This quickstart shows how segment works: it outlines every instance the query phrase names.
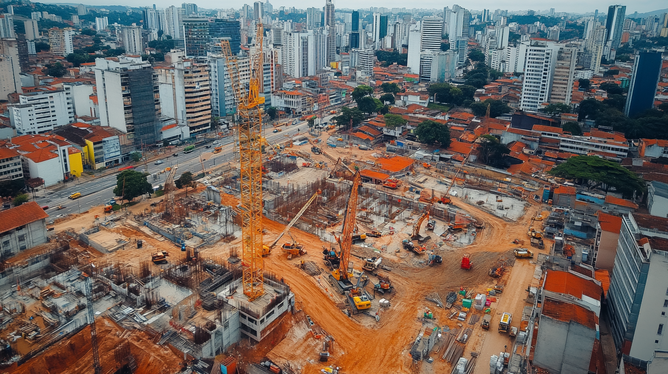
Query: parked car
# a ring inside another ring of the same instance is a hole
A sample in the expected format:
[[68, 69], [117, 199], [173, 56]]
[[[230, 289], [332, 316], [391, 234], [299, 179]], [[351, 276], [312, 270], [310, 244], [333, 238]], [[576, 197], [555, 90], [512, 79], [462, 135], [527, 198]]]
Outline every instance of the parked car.
[[173, 157], [177, 157], [178, 155], [178, 153], [174, 153], [173, 156]]
[[155, 165], [160, 165], [164, 163], [164, 161], [162, 160], [157, 160], [155, 163]]

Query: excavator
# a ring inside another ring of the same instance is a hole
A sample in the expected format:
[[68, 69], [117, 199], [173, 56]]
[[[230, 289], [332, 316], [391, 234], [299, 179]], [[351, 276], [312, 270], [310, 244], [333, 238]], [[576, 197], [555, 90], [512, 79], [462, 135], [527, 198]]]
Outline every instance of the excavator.
[[425, 240], [429, 239], [429, 236], [425, 237], [418, 235], [423, 222], [429, 219], [429, 209], [427, 209], [418, 219], [414, 225], [412, 234], [410, 239], [405, 239], [401, 242], [404, 249], [412, 251], [418, 254], [423, 254], [426, 249], [424, 246], [417, 245], [412, 241], [416, 240], [420, 243], [424, 242]]
[[292, 238], [292, 243], [284, 243], [282, 246], [283, 251], [287, 253], [288, 257], [288, 260], [297, 257], [307, 254], [307, 252], [303, 249], [303, 245], [297, 242], [292, 236], [288, 231], [288, 235]]
[[168, 252], [166, 252], [165, 250], [153, 253], [152, 252], [151, 259], [154, 264], [158, 264], [167, 263], [167, 258], [165, 257], [169, 256]]
[[462, 164], [457, 170], [455, 174], [452, 179], [452, 181], [450, 185], [443, 196], [437, 201], [440, 203], [445, 204], [449, 204], [451, 203], [451, 199], [449, 197], [450, 191], [454, 185], [457, 177], [462, 170], [469, 157], [471, 153], [470, 152], [462, 162]]
[[341, 293], [348, 291], [353, 288], [351, 281], [352, 275], [349, 269], [349, 262], [352, 243], [353, 230], [356, 225], [358, 191], [361, 184], [361, 176], [359, 172], [354, 172], [352, 188], [344, 216], [342, 234], [336, 239], [340, 247], [340, 251], [338, 256], [339, 262], [338, 268], [334, 270], [330, 276], [330, 280], [334, 286], [338, 288]]
[[[264, 256], [268, 256], [281, 238], [288, 232], [304, 213], [313, 202], [323, 193], [319, 189], [305, 204], [301, 209], [289, 223], [286, 227], [269, 246], [263, 244], [263, 250], [262, 254], [264, 258]], [[306, 254], [305, 250], [303, 254]]]
[[367, 277], [362, 273], [358, 278], [356, 285], [347, 292], [346, 295], [348, 298], [350, 303], [354, 308], [357, 312], [371, 308], [371, 302], [368, 297], [365, 293], [360, 285], [362, 279]]
[[379, 282], [378, 284], [374, 284], [374, 292], [378, 292], [382, 294], [389, 293], [391, 293], [394, 289], [394, 288], [391, 281], [389, 277], [378, 275]]

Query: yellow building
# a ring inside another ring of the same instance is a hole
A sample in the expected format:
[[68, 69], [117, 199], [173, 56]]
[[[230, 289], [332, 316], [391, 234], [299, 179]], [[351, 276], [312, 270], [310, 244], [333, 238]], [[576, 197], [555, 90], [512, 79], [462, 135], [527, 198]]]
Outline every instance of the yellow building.
[[83, 167], [82, 154], [79, 150], [73, 147], [68, 147], [68, 160], [70, 167], [70, 174], [75, 176], [80, 177], [83, 171]]

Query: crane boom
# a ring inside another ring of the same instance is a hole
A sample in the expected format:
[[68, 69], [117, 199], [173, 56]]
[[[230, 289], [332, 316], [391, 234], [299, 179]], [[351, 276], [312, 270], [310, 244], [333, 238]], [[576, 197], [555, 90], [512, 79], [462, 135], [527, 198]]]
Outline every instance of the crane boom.
[[94, 317], [94, 312], [92, 296], [93, 290], [92, 283], [92, 279], [90, 276], [86, 276], [85, 287], [86, 291], [87, 307], [87, 312], [89, 323], [91, 327], [91, 340], [93, 359], [94, 370], [95, 374], [101, 374], [102, 370], [100, 362], [99, 353], [97, 334], [95, 322]]
[[422, 225], [424, 221], [428, 219], [430, 214], [429, 211], [431, 207], [431, 205], [429, 205], [426, 209], [426, 210], [419, 218], [416, 222], [413, 228], [413, 231], [411, 237], [412, 239], [416, 239], [419, 237], [419, 233], [421, 226]]
[[338, 239], [340, 247], [339, 278], [341, 280], [348, 280], [348, 266], [352, 244], [352, 237], [354, 229], [356, 225], [357, 203], [358, 199], [358, 192], [361, 181], [361, 176], [359, 172], [354, 172], [353, 183], [350, 196], [347, 205], [344, 220], [342, 234]]
[[262, 53], [263, 39], [263, 26], [260, 22], [257, 26], [255, 42], [255, 51], [251, 58], [251, 75], [250, 82], [247, 89], [240, 81], [237, 59], [232, 53], [229, 41], [223, 40], [221, 44], [237, 106], [240, 167], [240, 194], [242, 225], [242, 265], [243, 273], [242, 278], [244, 294], [252, 301], [264, 294], [264, 284], [263, 277], [264, 265], [262, 257], [263, 250], [262, 235], [262, 160], [261, 145], [262, 119], [261, 106], [264, 102], [264, 98], [259, 95], [261, 90], [263, 75], [263, 57]]
[[445, 197], [449, 196], [450, 191], [453, 186], [458, 175], [463, 169], [464, 166], [469, 157], [472, 152], [470, 152], [462, 162], [462, 164], [457, 170], [455, 174], [449, 187], [445, 193]]
[[271, 249], [275, 247], [278, 242], [290, 229], [294, 225], [307, 209], [316, 199], [321, 193], [319, 189], [306, 203], [297, 214], [289, 223], [286, 227], [269, 247]]

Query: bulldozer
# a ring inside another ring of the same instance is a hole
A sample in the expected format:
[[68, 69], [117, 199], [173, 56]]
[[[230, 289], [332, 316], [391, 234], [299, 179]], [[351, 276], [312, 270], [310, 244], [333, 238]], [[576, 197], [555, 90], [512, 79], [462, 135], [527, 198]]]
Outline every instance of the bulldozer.
[[375, 274], [380, 266], [382, 259], [381, 257], [374, 257], [370, 258], [367, 258], [363, 266], [363, 270], [370, 273], [375, 275]]
[[496, 266], [498, 267], [494, 267], [490, 268], [489, 273], [488, 271], [489, 276], [493, 277], [494, 278], [499, 278], [503, 275], [505, 271], [505, 267], [503, 266]]
[[163, 251], [156, 252], [151, 254], [151, 259], [154, 264], [160, 264], [167, 263], [167, 258], [165, 257], [169, 256], [168, 252], [167, 252], [163, 250]]

